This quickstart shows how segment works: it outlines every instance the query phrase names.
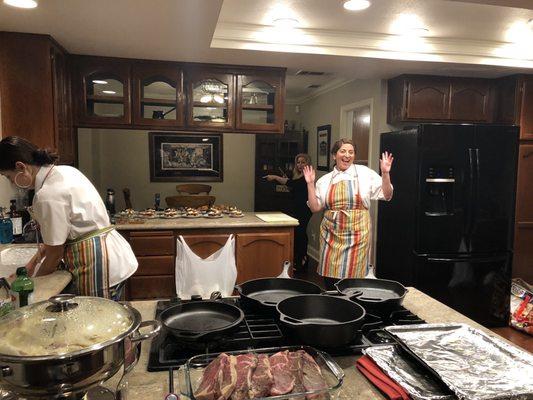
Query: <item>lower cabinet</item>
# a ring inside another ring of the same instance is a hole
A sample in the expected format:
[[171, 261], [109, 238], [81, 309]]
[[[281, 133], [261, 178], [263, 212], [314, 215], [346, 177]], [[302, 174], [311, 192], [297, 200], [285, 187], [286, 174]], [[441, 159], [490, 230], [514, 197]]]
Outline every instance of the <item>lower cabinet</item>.
[[528, 223], [517, 223], [515, 233], [513, 268], [513, 277], [518, 277], [529, 283], [533, 283], [533, 269], [531, 260], [533, 260], [533, 222]]
[[135, 231], [122, 231], [123, 235], [127, 238], [139, 262], [138, 270], [127, 282], [126, 296], [128, 300], [135, 300], [161, 298], [170, 298], [176, 296], [175, 287], [175, 271], [176, 241], [179, 235], [183, 236], [187, 244], [195, 254], [202, 258], [206, 258], [224, 246], [231, 234], [235, 234], [235, 255], [238, 274], [236, 283], [241, 283], [248, 280], [266, 277], [275, 277], [281, 273], [284, 261], [293, 259], [293, 227], [278, 227], [278, 228], [204, 229], [181, 231], [163, 231], [157, 230]]

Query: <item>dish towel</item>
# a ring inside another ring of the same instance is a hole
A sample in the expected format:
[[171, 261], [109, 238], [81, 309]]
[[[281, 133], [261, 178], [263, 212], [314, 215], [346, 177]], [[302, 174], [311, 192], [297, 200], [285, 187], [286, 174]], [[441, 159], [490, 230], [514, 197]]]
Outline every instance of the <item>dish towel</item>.
[[380, 369], [374, 361], [369, 357], [365, 355], [358, 359], [356, 363], [357, 369], [384, 394], [391, 400], [409, 400], [410, 398], [407, 392]]

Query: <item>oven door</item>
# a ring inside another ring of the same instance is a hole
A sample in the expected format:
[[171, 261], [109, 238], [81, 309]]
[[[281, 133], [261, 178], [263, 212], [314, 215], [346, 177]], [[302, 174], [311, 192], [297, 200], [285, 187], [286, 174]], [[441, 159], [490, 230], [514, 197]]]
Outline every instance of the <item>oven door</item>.
[[511, 253], [505, 253], [494, 255], [483, 256], [445, 255], [415, 255], [415, 287], [425, 293], [468, 317], [485, 326], [507, 326], [509, 316], [509, 302], [511, 273]]

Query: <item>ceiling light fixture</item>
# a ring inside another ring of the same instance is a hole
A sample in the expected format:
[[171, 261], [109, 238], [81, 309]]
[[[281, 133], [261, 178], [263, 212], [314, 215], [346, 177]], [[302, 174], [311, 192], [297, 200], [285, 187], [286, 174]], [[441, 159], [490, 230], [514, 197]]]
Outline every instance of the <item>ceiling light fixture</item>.
[[293, 29], [297, 27], [299, 23], [298, 19], [292, 18], [276, 18], [278, 19], [274, 19], [272, 24], [276, 27], [282, 29]]
[[106, 94], [116, 94], [116, 91], [110, 90], [103, 90], [102, 92]]
[[360, 11], [366, 9], [370, 6], [370, 1], [368, 0], [348, 0], [344, 2], [343, 6], [346, 10], [353, 11]]
[[3, 0], [6, 5], [13, 6], [13, 7], [29, 9], [35, 8], [39, 5], [38, 4], [36, 0]]
[[93, 80], [91, 81], [95, 84], [108, 84], [108, 82], [104, 80]]

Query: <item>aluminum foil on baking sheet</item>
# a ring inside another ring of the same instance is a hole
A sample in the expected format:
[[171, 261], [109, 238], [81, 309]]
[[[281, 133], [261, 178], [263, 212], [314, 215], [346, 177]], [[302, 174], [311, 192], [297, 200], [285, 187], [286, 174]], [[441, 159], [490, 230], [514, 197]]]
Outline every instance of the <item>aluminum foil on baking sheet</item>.
[[449, 389], [432, 375], [428, 373], [426, 369], [410, 359], [395, 345], [380, 346], [370, 347], [362, 351], [368, 356], [392, 379], [402, 387], [410, 396], [413, 400], [450, 400], [457, 399], [456, 395], [451, 394]]
[[404, 326], [393, 326], [384, 328], [398, 339], [403, 348], [410, 353], [439, 378], [461, 399], [492, 400], [508, 399], [519, 400], [533, 399], [533, 355], [516, 347], [465, 324], [423, 324]]

